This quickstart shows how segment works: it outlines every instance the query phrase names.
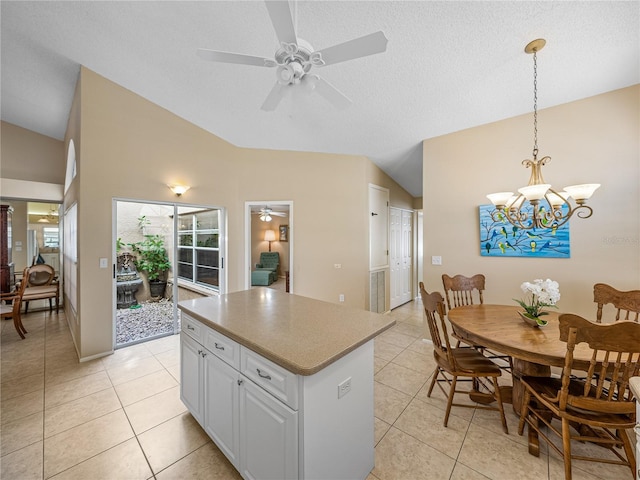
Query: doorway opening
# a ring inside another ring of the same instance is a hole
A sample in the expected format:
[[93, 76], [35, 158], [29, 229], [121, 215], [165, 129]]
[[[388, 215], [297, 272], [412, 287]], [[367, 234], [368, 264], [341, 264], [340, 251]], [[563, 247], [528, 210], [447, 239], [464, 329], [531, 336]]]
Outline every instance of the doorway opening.
[[114, 200], [116, 225], [114, 274], [115, 296], [114, 347], [118, 348], [180, 332], [180, 313], [177, 307], [177, 301], [193, 298], [217, 295], [222, 292], [225, 277], [222, 273], [224, 265], [223, 246], [225, 216], [223, 209], [209, 206], [187, 206], [175, 204]]
[[265, 287], [293, 294], [293, 242], [294, 236], [293, 201], [251, 201], [245, 203], [245, 253], [245, 262], [246, 268], [245, 289]]

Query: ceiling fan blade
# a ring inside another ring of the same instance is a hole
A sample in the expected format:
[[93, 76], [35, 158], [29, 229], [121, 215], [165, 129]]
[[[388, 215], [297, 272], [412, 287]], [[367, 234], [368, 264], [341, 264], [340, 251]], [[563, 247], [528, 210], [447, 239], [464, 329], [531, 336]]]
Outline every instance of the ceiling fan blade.
[[201, 58], [205, 60], [217, 62], [236, 64], [249, 65], [267, 67], [272, 67], [276, 66], [275, 60], [266, 58], [236, 53], [226, 52], [204, 49], [201, 48], [197, 50], [197, 55]]
[[350, 106], [352, 103], [350, 99], [328, 82], [320, 77], [315, 76], [315, 86], [314, 90], [317, 92], [338, 109], [344, 109]]
[[264, 0], [277, 36], [280, 43], [297, 44], [297, 38], [294, 27], [292, 15], [289, 3], [287, 0]]
[[330, 47], [320, 50], [314, 53], [320, 53], [325, 65], [330, 65], [366, 56], [384, 52], [386, 48], [388, 40], [382, 31], [379, 31], [374, 33], [361, 37]]
[[272, 111], [276, 109], [281, 100], [284, 96], [286, 92], [287, 85], [283, 85], [277, 82], [276, 83], [268, 95], [266, 99], [261, 108], [263, 110], [268, 111]]
[[274, 211], [270, 212], [270, 215], [275, 216], [279, 216], [283, 217], [287, 216], [287, 214], [282, 212], [272, 212]]

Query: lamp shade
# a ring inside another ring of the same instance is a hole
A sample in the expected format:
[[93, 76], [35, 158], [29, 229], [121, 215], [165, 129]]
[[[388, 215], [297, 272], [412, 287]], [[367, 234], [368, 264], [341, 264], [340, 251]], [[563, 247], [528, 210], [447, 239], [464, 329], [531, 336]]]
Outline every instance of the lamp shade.
[[276, 240], [275, 231], [273, 230], [266, 230], [264, 240], [269, 242], [274, 241]]
[[512, 192], [499, 192], [495, 193], [486, 195], [489, 200], [496, 206], [505, 206], [514, 193]]
[[600, 184], [583, 184], [579, 185], [568, 186], [564, 188], [565, 193], [566, 192], [577, 201], [580, 200], [587, 200], [592, 196], [596, 189], [600, 187]]
[[169, 185], [169, 187], [173, 193], [177, 196], [180, 196], [190, 189], [192, 187], [185, 185]]
[[551, 185], [549, 184], [534, 184], [536, 185], [531, 185], [518, 189], [518, 192], [525, 196], [527, 200], [531, 201], [539, 200], [544, 197]]
[[548, 192], [547, 198], [552, 207], [559, 207], [566, 203], [567, 198], [568, 200], [569, 194], [564, 191], [562, 192]]

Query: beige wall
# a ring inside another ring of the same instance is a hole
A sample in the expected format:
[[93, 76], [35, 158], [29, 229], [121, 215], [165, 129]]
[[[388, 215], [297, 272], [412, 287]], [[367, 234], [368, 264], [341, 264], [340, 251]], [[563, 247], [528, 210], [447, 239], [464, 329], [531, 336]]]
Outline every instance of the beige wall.
[[[640, 289], [640, 109], [640, 85], [631, 87], [539, 111], [539, 156], [548, 155], [553, 159], [543, 170], [544, 179], [556, 188], [582, 183], [602, 183], [589, 204], [595, 209], [592, 218], [570, 220], [571, 259], [544, 259], [481, 257], [479, 251], [478, 205], [491, 203], [484, 197], [488, 193], [515, 189], [528, 183], [529, 171], [519, 163], [532, 155], [532, 113], [423, 141], [424, 165], [424, 274], [427, 291], [442, 290], [441, 274], [484, 274], [487, 278], [486, 303], [516, 304], [512, 298], [522, 298], [520, 283], [538, 278], [550, 278], [559, 282], [562, 296], [558, 310], [595, 318], [592, 288], [594, 283], [603, 282], [622, 290]], [[442, 266], [431, 266], [431, 255], [442, 255]]]
[[[66, 174], [67, 162], [71, 139], [73, 140], [76, 160], [76, 176], [71, 182], [67, 190], [64, 195], [62, 212], [66, 213], [69, 208], [77, 203], [78, 219], [82, 210], [82, 206], [79, 201], [79, 177], [82, 167], [80, 163], [82, 156], [81, 121], [81, 102], [82, 78], [79, 74], [75, 89], [64, 141], [65, 174]], [[79, 259], [76, 268], [77, 272], [76, 277], [76, 309], [72, 308], [68, 298], [64, 295], [65, 309], [65, 314], [79, 355], [82, 359], [82, 332], [80, 318], [79, 314], [82, 303], [81, 293], [83, 289], [82, 282], [82, 274], [80, 267], [84, 261]], [[70, 272], [62, 272], [66, 278], [70, 276]], [[79, 248], [81, 240], [78, 233], [77, 243]]]
[[2, 159], [0, 163], [0, 177], [19, 180], [60, 184], [64, 183], [64, 143], [59, 140], [39, 134], [3, 121], [0, 124], [0, 133], [2, 140], [0, 150], [0, 155]]
[[[377, 183], [390, 188], [400, 204], [411, 207], [412, 199], [365, 157], [301, 152], [243, 149], [234, 146], [82, 67], [77, 97], [72, 110], [65, 145], [72, 137], [76, 143], [78, 179], [65, 198], [66, 208], [77, 198], [79, 225], [79, 313], [74, 337], [80, 335], [79, 350], [83, 359], [109, 352], [112, 347], [112, 282], [110, 269], [99, 269], [99, 258], [112, 256], [112, 198], [173, 202], [226, 207], [228, 216], [228, 249], [226, 259], [229, 292], [244, 289], [246, 270], [244, 250], [245, 201], [286, 199], [294, 202], [295, 222], [290, 238], [294, 253], [295, 293], [337, 303], [339, 294], [345, 294], [345, 304], [365, 308], [368, 289], [368, 220], [367, 216], [368, 182]], [[171, 182], [191, 185], [191, 190], [178, 199], [166, 188]], [[343, 264], [340, 270], [332, 268], [335, 263]]]

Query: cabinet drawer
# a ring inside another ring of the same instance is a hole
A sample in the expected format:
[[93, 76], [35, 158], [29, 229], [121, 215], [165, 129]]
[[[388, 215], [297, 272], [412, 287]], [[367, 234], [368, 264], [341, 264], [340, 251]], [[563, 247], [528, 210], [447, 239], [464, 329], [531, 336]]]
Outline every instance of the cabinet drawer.
[[244, 347], [241, 347], [241, 372], [247, 377], [260, 386], [294, 410], [298, 410], [298, 376], [286, 370], [267, 359], [252, 351]]
[[236, 342], [216, 331], [207, 328], [205, 331], [205, 341], [204, 346], [211, 352], [231, 366], [238, 370], [240, 369], [240, 345]]
[[188, 315], [182, 312], [181, 317], [181, 327], [183, 332], [184, 332], [195, 340], [202, 344], [203, 342], [203, 335], [205, 331], [204, 326], [200, 323]]

